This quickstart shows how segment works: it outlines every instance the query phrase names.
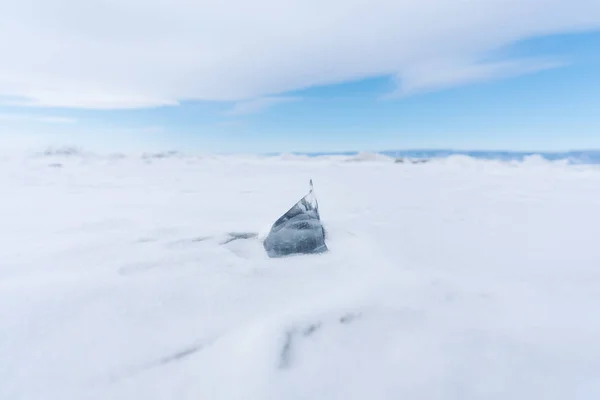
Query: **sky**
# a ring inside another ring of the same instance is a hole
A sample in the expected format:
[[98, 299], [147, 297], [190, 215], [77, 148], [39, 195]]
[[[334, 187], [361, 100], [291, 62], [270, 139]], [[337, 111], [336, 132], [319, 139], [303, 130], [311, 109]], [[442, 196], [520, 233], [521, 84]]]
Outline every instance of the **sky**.
[[313, 0], [228, 0], [195, 2], [187, 0], [23, 0], [19, 2], [0, 0], [3, 11], [0, 15], [0, 147], [71, 146], [116, 151], [174, 150], [222, 153], [360, 151], [425, 148], [528, 150], [600, 149], [600, 2], [596, 0]]

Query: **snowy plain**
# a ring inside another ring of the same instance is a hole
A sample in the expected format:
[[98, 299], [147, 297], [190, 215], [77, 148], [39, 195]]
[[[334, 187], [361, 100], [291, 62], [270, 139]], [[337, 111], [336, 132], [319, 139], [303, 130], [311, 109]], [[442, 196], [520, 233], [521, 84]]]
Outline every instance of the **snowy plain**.
[[[484, 161], [458, 156], [422, 164], [398, 164], [383, 156], [297, 157], [197, 157], [175, 154], [112, 157], [61, 153], [34, 156], [6, 155], [0, 160], [0, 400], [167, 399], [490, 399], [600, 399], [600, 166], [548, 162], [532, 156], [523, 162]], [[326, 254], [269, 259], [260, 244], [273, 222], [306, 193], [312, 177], [330, 250]], [[259, 238], [229, 241], [231, 232], [256, 232]]]

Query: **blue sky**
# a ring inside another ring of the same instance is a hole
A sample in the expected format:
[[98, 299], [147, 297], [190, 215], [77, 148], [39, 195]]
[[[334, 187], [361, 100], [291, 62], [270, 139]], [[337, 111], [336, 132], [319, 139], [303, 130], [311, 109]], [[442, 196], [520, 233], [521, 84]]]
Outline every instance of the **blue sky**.
[[[0, 139], [4, 145], [74, 145], [103, 150], [145, 150], [174, 149], [203, 152], [244, 152], [377, 150], [423, 148], [530, 150], [560, 150], [600, 148], [600, 32], [594, 28], [568, 33], [553, 33], [517, 39], [477, 51], [479, 61], [484, 54], [486, 65], [482, 69], [478, 61], [468, 65], [434, 57], [414, 68], [411, 63], [399, 68], [399, 73], [338, 73], [340, 60], [330, 61], [323, 52], [321, 61], [303, 68], [290, 68], [286, 58], [282, 68], [288, 68], [280, 86], [291, 90], [272, 90], [280, 81], [254, 89], [253, 82], [265, 80], [280, 73], [266, 62], [262, 73], [259, 64], [254, 75], [240, 78], [241, 86], [250, 88], [247, 95], [237, 94], [231, 80], [237, 80], [241, 72], [231, 72], [232, 78], [214, 90], [206, 85], [197, 89], [197, 94], [208, 99], [186, 100], [183, 95], [173, 101], [159, 99], [156, 103], [119, 106], [96, 106], [101, 96], [89, 97], [83, 85], [74, 100], [52, 97], [30, 84], [27, 91], [0, 94]], [[180, 83], [170, 77], [169, 86], [158, 86], [156, 93], [162, 96]], [[304, 71], [321, 74], [314, 79], [302, 77]], [[202, 80], [204, 76], [191, 74], [192, 79]], [[160, 81], [162, 75], [158, 74], [153, 78]], [[470, 42], [459, 38], [456, 43]], [[62, 94], [60, 88], [51, 93]]]

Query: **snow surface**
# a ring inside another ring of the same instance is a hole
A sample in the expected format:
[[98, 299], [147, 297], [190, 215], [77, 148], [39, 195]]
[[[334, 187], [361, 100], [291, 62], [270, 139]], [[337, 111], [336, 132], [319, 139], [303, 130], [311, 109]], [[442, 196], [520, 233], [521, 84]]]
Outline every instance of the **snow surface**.
[[[8, 156], [0, 157], [0, 399], [111, 399], [530, 399], [600, 399], [600, 169], [596, 166], [571, 166], [534, 157], [521, 162], [480, 161], [462, 155], [418, 165], [394, 163], [381, 157], [191, 157], [173, 153], [101, 157], [75, 152], [51, 152], [30, 157]], [[330, 250], [327, 254], [268, 259], [260, 242], [274, 221], [308, 191], [308, 179], [313, 178]], [[232, 232], [259, 233], [259, 237], [230, 241]]]

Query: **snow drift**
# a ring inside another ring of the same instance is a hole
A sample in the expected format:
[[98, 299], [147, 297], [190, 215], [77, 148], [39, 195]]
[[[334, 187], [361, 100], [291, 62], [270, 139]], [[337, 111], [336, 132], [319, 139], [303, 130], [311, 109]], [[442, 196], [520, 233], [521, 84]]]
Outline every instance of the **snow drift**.
[[[139, 157], [83, 159], [54, 153], [48, 157], [2, 159], [0, 169], [0, 398], [15, 400], [62, 399], [346, 399], [597, 399], [600, 395], [600, 321], [595, 316], [600, 305], [600, 253], [596, 242], [600, 234], [600, 170], [591, 166], [570, 166], [546, 162], [511, 163], [449, 160], [418, 165], [387, 162], [348, 163], [338, 159], [292, 162], [260, 157], [160, 158], [150, 164]], [[312, 176], [317, 184], [322, 215], [327, 217], [327, 253], [297, 257], [269, 258], [261, 243], [274, 217], [298, 200], [298, 188]], [[253, 231], [245, 240], [230, 240]], [[51, 162], [63, 163], [61, 168], [47, 166]]]

